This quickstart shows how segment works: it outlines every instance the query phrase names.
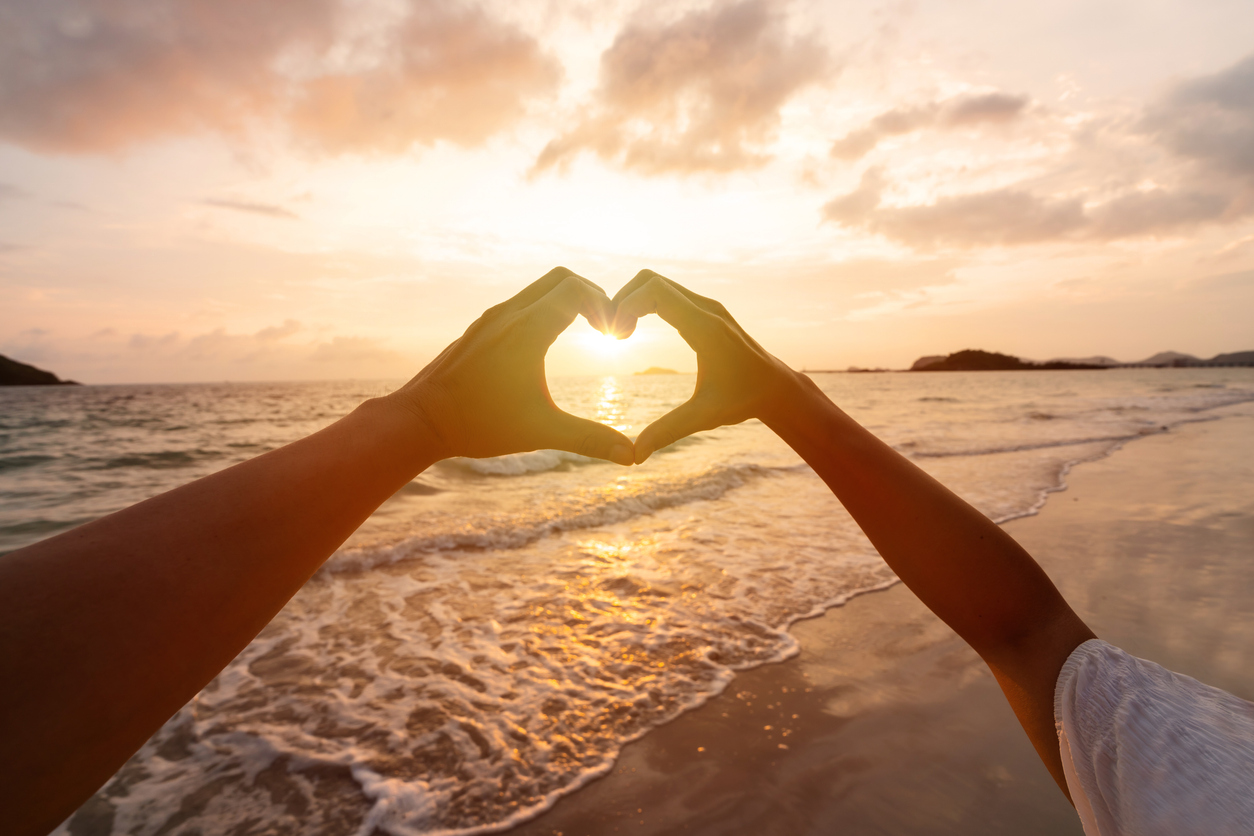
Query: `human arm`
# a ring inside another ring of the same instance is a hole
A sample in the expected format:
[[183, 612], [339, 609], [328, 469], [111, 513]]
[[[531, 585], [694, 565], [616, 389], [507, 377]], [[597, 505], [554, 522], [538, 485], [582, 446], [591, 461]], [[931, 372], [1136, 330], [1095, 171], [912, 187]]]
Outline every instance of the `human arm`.
[[1035, 748], [1061, 788], [1067, 792], [1054, 724], [1053, 695], [1058, 673], [1071, 650], [1094, 635], [1074, 613], [1036, 562], [1000, 527], [855, 422], [828, 399], [809, 378], [791, 370], [751, 339], [718, 302], [702, 297], [646, 270], [616, 295], [616, 333], [629, 335], [639, 316], [655, 312], [675, 327], [697, 354], [698, 378], [693, 398], [642, 431], [636, 442], [636, 461], [688, 434], [756, 417], [782, 437], [830, 487], [905, 585], [979, 653], [992, 671]]
[[631, 442], [611, 428], [563, 413], [552, 402], [544, 382], [544, 354], [553, 340], [580, 312], [597, 327], [604, 327], [610, 303], [600, 289], [560, 267], [483, 316], [414, 379], [388, 397], [373, 399], [317, 434], [0, 558], [0, 805], [6, 834], [46, 833], [65, 818], [135, 752], [151, 734], [232, 660], [375, 508], [434, 461], [450, 456], [488, 456], [552, 447], [631, 464]]

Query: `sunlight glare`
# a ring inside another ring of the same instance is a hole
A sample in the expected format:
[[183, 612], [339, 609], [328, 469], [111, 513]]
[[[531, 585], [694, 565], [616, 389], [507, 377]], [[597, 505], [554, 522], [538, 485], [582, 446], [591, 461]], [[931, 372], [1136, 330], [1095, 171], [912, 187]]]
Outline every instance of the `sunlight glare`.
[[628, 341], [619, 339], [611, 334], [605, 334], [598, 331], [591, 331], [583, 335], [583, 342], [587, 349], [605, 359], [616, 359], [622, 356], [628, 347]]

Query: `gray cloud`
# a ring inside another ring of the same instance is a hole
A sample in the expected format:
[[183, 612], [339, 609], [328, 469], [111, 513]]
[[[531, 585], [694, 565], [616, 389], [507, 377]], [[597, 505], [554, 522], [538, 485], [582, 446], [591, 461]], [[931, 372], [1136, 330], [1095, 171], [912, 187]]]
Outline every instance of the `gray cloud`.
[[552, 93], [561, 72], [530, 36], [475, 7], [450, 0], [406, 0], [392, 25], [355, 40], [349, 35], [362, 7], [344, 0], [262, 3], [238, 0], [10, 0], [0, 9], [0, 138], [39, 152], [87, 153], [107, 151], [157, 138], [205, 131], [236, 134], [258, 126], [284, 126], [310, 150], [331, 153], [362, 151], [393, 153], [441, 140], [471, 145], [512, 124], [529, 98]]
[[862, 228], [914, 246], [948, 245], [961, 247], [1024, 244], [1056, 239], [1075, 233], [1087, 223], [1079, 200], [1046, 200], [1013, 188], [942, 198], [929, 205], [886, 207], [880, 205], [885, 183], [878, 169], [870, 169], [854, 191], [828, 203], [823, 211], [826, 220]]
[[218, 199], [206, 199], [200, 202], [208, 206], [253, 214], [279, 218], [292, 219], [299, 218], [296, 214], [281, 206], [276, 205], [241, 201]]
[[[884, 196], [889, 187], [880, 168], [867, 169], [858, 188], [827, 203], [822, 209], [824, 220], [872, 232], [917, 248], [1003, 246], [1070, 240], [1106, 241], [1137, 237], [1181, 235], [1205, 224], [1234, 222], [1254, 214], [1254, 60], [1254, 55], [1219, 73], [1184, 82], [1145, 108], [1136, 120], [1101, 137], [1117, 154], [1126, 150], [1126, 168], [1115, 181], [1107, 170], [1095, 170], [1079, 150], [1057, 162], [1056, 171], [1069, 174], [1059, 180], [1102, 183], [1102, 192], [1074, 188], [1052, 195], [1038, 185], [1016, 184], [987, 191], [945, 196], [923, 205], [885, 205]], [[866, 139], [850, 133], [832, 153], [858, 156], [884, 136], [941, 123], [938, 111], [892, 110], [873, 121]], [[1010, 112], [1010, 105], [968, 104], [952, 107], [945, 118], [956, 124], [982, 113]], [[1077, 134], [1077, 148], [1093, 138]], [[1146, 189], [1142, 184], [1147, 179], [1159, 184]]]
[[1005, 124], [1018, 118], [1029, 105], [1029, 97], [997, 92], [978, 94], [967, 94], [914, 107], [892, 109], [878, 115], [863, 127], [855, 130], [833, 144], [830, 152], [833, 157], [848, 160], [856, 160], [868, 153], [883, 139], [931, 128], [949, 130], [989, 124]]
[[721, 2], [664, 24], [640, 20], [627, 26], [601, 57], [600, 79], [594, 100], [585, 107], [589, 115], [572, 129], [548, 143], [535, 162], [535, 173], [566, 164], [580, 152], [590, 151], [621, 166], [648, 174], [718, 172], [759, 166], [769, 159], [766, 149], [780, 122], [780, 109], [796, 92], [829, 76], [834, 66], [829, 54], [816, 38], [787, 36], [779, 4], [763, 0], [743, 0], [739, 2]]
[[25, 190], [7, 183], [0, 182], [0, 200], [28, 198], [29, 196]]
[[1218, 73], [1189, 81], [1178, 86], [1163, 102], [1151, 109], [1144, 123], [1145, 129], [1156, 135], [1160, 142], [1180, 156], [1193, 161], [1217, 176], [1235, 176], [1249, 183], [1254, 183], [1254, 54], [1237, 64]]

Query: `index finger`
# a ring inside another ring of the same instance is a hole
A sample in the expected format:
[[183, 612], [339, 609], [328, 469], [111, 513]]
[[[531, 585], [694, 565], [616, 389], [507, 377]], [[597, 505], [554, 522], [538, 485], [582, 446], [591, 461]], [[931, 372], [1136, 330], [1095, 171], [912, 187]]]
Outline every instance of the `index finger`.
[[[683, 339], [695, 350], [702, 334], [710, 324], [711, 314], [700, 307], [670, 281], [656, 274], [651, 274], [627, 296], [617, 303], [615, 310], [614, 333], [621, 339], [633, 332], [637, 318], [654, 312], [675, 328]], [[628, 323], [630, 330], [624, 331], [624, 323]]]
[[600, 288], [591, 282], [571, 273], [553, 287], [542, 297], [523, 309], [522, 314], [545, 346], [550, 345], [571, 323], [581, 313], [593, 327], [603, 332], [608, 328], [612, 312], [611, 301]]
[[615, 294], [612, 301], [615, 307], [615, 317], [611, 326], [612, 333], [620, 339], [624, 339], [634, 332], [637, 317], [624, 313], [620, 316], [621, 305], [623, 301], [655, 279], [664, 282], [687, 299], [694, 306], [709, 313], [732, 320], [730, 315], [718, 301], [700, 295], [688, 289], [680, 284], [649, 269], [643, 269]]
[[497, 306], [506, 311], [520, 311], [528, 307], [544, 297], [569, 278], [575, 278], [589, 285], [599, 291], [604, 295], [604, 291], [598, 286], [567, 268], [560, 266], [554, 268], [543, 276], [520, 291], [514, 296]]

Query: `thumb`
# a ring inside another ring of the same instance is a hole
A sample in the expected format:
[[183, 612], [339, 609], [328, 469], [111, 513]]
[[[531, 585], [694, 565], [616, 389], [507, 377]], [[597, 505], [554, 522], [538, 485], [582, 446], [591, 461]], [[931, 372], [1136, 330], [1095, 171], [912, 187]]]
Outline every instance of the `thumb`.
[[711, 428], [705, 412], [694, 399], [690, 399], [646, 427], [638, 436], [635, 443], [635, 462], [640, 465], [654, 452], [675, 442], [695, 432]]
[[631, 440], [616, 430], [604, 424], [559, 411], [555, 419], [548, 446], [589, 457], [607, 460], [626, 466], [632, 465], [635, 460], [634, 446]]

